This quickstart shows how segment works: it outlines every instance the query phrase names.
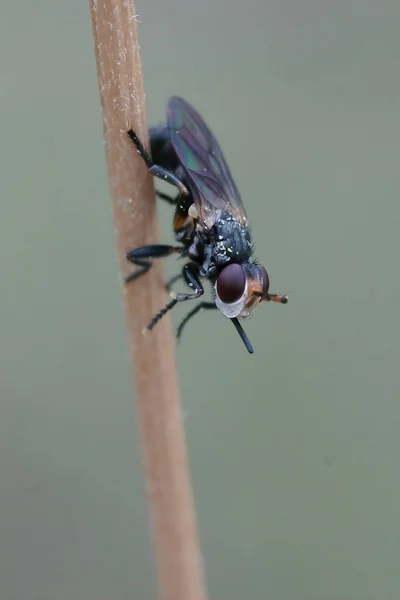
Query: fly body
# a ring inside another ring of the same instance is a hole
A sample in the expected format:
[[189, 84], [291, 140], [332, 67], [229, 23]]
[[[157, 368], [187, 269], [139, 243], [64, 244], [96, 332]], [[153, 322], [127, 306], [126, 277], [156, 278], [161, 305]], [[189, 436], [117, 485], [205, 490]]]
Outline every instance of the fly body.
[[190, 291], [186, 293], [171, 293], [171, 300], [154, 317], [147, 327], [151, 330], [164, 315], [180, 302], [200, 298], [204, 292], [202, 279], [208, 279], [212, 286], [214, 302], [200, 302], [189, 312], [180, 325], [177, 332], [178, 339], [189, 319], [202, 309], [218, 309], [233, 323], [248, 351], [252, 353], [253, 349], [238, 319], [248, 317], [258, 303], [264, 300], [287, 304], [287, 296], [269, 293], [269, 277], [266, 270], [253, 259], [253, 247], [248, 221], [242, 201], [222, 152], [214, 136], [197, 111], [182, 98], [174, 97], [168, 101], [166, 126], [150, 129], [151, 156], [146, 150], [134, 132], [130, 129], [128, 134], [147, 166], [151, 174], [175, 186], [180, 191], [176, 197], [158, 193], [161, 198], [175, 206], [173, 224], [176, 240], [180, 246], [158, 245], [144, 246], [128, 252], [126, 258], [140, 268], [125, 279], [127, 283], [138, 278], [150, 269], [152, 259], [177, 254], [188, 259], [182, 270], [167, 285], [168, 291], [178, 279], [183, 279]]

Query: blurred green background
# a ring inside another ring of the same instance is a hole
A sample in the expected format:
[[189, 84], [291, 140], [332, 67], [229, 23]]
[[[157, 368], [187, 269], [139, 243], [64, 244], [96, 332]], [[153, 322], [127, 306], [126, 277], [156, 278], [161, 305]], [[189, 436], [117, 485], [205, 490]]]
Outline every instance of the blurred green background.
[[[202, 542], [211, 599], [218, 600], [398, 600], [400, 585], [399, 221], [400, 7], [398, 1], [224, 0], [149, 2], [137, 2], [149, 122], [163, 121], [167, 97], [178, 93], [194, 104], [212, 127], [224, 150], [250, 215], [258, 255], [270, 274], [273, 292], [292, 292], [288, 306], [261, 306], [245, 327], [256, 351], [249, 357], [233, 329], [219, 314], [203, 314], [189, 325], [177, 355]], [[156, 599], [138, 435], [132, 401], [128, 354], [105, 161], [88, 2], [39, 0], [34, 3], [4, 3], [0, 8], [0, 116], [1, 120], [0, 317], [0, 600]], [[161, 206], [162, 241], [172, 241], [170, 208]], [[186, 310], [175, 310], [175, 325]], [[171, 258], [167, 272], [177, 269]]]

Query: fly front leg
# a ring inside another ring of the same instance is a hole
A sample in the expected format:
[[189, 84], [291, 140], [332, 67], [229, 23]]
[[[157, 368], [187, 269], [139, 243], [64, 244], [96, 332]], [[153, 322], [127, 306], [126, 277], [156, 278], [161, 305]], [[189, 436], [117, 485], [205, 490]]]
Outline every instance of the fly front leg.
[[151, 156], [135, 133], [131, 129], [127, 132], [137, 151], [144, 161], [150, 173], [154, 176], [173, 185], [179, 189], [182, 194], [189, 195], [189, 191], [180, 179], [175, 176], [172, 172], [160, 166], [153, 163]]
[[165, 257], [175, 253], [181, 253], [184, 249], [181, 247], [176, 247], [168, 245], [163, 245], [160, 244], [156, 245], [150, 245], [137, 248], [128, 252], [126, 258], [131, 262], [140, 268], [127, 276], [124, 283], [128, 283], [138, 278], [146, 273], [152, 266], [152, 259]]
[[152, 329], [164, 315], [179, 303], [189, 300], [196, 299], [204, 294], [204, 289], [199, 277], [199, 266], [193, 263], [186, 264], [182, 271], [182, 276], [186, 283], [192, 290], [190, 293], [177, 293], [171, 292], [172, 300], [168, 303], [156, 314], [147, 327], [148, 331]]
[[204, 294], [204, 289], [199, 277], [199, 266], [194, 263], [189, 263], [184, 266], [182, 272], [182, 276], [187, 285], [191, 288], [192, 292], [190, 293], [182, 293], [176, 294], [171, 291], [171, 296], [174, 295], [178, 303], [188, 300], [197, 298]]
[[212, 302], [202, 302], [199, 304], [187, 314], [180, 324], [177, 330], [176, 336], [178, 341], [180, 340], [182, 332], [184, 327], [191, 318], [195, 315], [202, 310], [218, 309], [217, 308], [216, 304]]

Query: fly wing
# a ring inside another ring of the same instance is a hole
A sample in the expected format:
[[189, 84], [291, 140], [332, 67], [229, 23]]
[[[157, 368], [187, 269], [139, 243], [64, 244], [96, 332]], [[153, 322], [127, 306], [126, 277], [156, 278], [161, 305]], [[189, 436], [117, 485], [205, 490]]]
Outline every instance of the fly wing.
[[226, 210], [232, 213], [238, 221], [246, 224], [247, 220], [244, 208], [239, 193], [219, 145], [214, 136], [197, 111], [183, 99], [177, 97], [173, 97], [169, 100], [167, 112], [171, 141], [180, 162], [183, 167], [188, 178], [188, 183], [200, 219], [208, 229], [219, 217], [222, 211]]

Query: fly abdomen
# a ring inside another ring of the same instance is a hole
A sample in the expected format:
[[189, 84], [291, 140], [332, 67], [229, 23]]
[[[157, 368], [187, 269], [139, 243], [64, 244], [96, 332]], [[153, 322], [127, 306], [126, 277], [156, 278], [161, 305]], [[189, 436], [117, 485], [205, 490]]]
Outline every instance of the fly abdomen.
[[152, 159], [154, 163], [174, 173], [180, 163], [179, 162], [171, 142], [169, 128], [165, 126], [160, 126], [158, 127], [153, 127], [149, 129], [149, 136]]

